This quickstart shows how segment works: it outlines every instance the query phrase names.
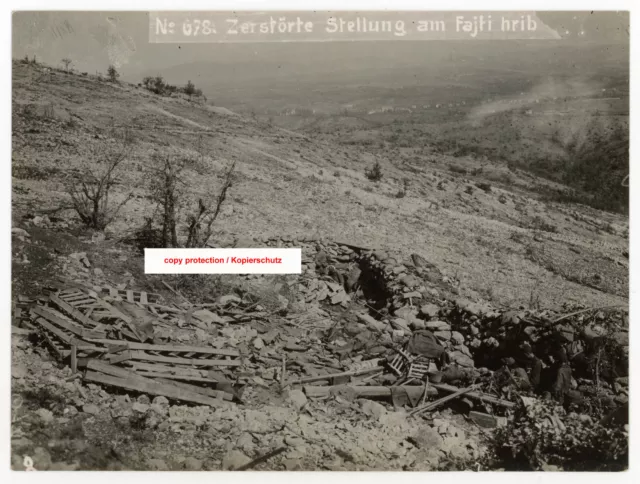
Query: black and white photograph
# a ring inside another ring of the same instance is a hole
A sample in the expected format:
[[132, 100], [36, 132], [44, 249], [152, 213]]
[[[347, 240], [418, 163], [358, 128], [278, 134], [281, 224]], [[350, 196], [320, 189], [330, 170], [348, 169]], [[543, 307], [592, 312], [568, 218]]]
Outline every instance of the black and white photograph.
[[208, 10], [107, 10], [14, 10], [11, 15], [10, 128], [10, 285], [4, 290], [11, 309], [10, 354], [10, 466], [13, 471], [326, 471], [620, 472], [629, 470], [630, 148], [630, 12], [613, 10], [481, 10], [477, 2], [471, 11], [363, 9], [328, 10], [300, 3], [299, 10], [222, 10], [212, 2]]

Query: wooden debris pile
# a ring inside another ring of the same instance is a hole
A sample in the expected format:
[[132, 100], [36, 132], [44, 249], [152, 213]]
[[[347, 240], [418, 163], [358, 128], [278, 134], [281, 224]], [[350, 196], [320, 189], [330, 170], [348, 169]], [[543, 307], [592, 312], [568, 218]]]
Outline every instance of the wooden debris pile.
[[[221, 400], [235, 401], [239, 398], [226, 376], [230, 370], [242, 365], [240, 352], [232, 349], [159, 343], [154, 336], [154, 326], [168, 320], [175, 320], [180, 310], [158, 304], [160, 295], [130, 290], [122, 291], [111, 288], [96, 290], [77, 285], [50, 292], [48, 297], [31, 303], [25, 308], [17, 305], [14, 312], [15, 318], [22, 318], [27, 310], [28, 321], [16, 321], [23, 326], [37, 331], [57, 358], [70, 366], [73, 372], [81, 372], [84, 380], [130, 391], [141, 392], [180, 401], [213, 406], [219, 405]], [[206, 327], [215, 313], [202, 308], [192, 308], [189, 312]]]

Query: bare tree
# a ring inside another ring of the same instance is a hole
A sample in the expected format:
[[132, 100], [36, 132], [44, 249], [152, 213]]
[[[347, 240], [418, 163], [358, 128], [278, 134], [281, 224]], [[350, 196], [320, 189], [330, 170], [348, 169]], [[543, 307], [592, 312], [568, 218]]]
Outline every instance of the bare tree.
[[127, 159], [130, 153], [132, 141], [128, 129], [125, 128], [121, 147], [113, 149], [109, 143], [94, 150], [95, 159], [89, 160], [81, 180], [70, 185], [67, 190], [71, 198], [73, 207], [85, 225], [98, 230], [103, 230], [115, 217], [119, 211], [132, 197], [132, 192], [121, 202], [114, 207], [110, 207], [110, 193], [112, 188], [117, 182], [117, 173], [119, 168]]
[[162, 157], [156, 154], [154, 161], [161, 161], [161, 166], [154, 168], [155, 174], [152, 175], [151, 190], [152, 198], [156, 203], [160, 210], [162, 218], [162, 235], [161, 239], [163, 247], [178, 247], [176, 215], [179, 203], [180, 193], [180, 187], [183, 183], [180, 175], [185, 165], [183, 161], [177, 159], [173, 159], [168, 155]]
[[65, 69], [68, 73], [69, 71], [69, 66], [74, 62], [70, 59], [68, 58], [64, 58], [60, 61], [65, 65]]
[[207, 204], [201, 199], [199, 199], [197, 212], [188, 217], [188, 236], [186, 246], [187, 248], [205, 247], [211, 237], [213, 229], [213, 224], [217, 218], [224, 202], [225, 202], [228, 189], [232, 186], [233, 179], [233, 175], [236, 163], [234, 162], [225, 175], [223, 184], [213, 206], [213, 203]]
[[107, 72], [110, 82], [116, 82], [119, 77], [120, 77], [120, 73], [117, 70], [114, 65], [109, 65]]

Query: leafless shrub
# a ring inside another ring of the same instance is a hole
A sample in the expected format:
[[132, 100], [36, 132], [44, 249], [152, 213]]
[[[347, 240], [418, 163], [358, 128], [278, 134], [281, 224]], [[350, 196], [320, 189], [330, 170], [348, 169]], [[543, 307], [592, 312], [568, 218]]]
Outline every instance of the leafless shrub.
[[371, 181], [372, 181], [376, 182], [381, 180], [383, 176], [383, 175], [380, 163], [376, 161], [377, 162], [373, 165], [371, 169], [366, 169], [365, 172], [366, 177]]
[[168, 155], [163, 157], [159, 155], [154, 155], [154, 161], [160, 161], [160, 167], [154, 167], [155, 173], [152, 177], [151, 188], [152, 200], [156, 202], [161, 214], [162, 222], [161, 220], [162, 234], [161, 239], [162, 247], [178, 247], [176, 214], [178, 208], [181, 191], [181, 186], [185, 184], [181, 178], [182, 171], [185, 167], [185, 160], [174, 158]]
[[209, 240], [212, 234], [212, 227], [219, 214], [223, 204], [225, 202], [228, 189], [232, 186], [233, 178], [233, 174], [235, 167], [235, 161], [226, 173], [224, 179], [223, 185], [215, 201], [215, 208], [212, 203], [207, 204], [200, 198], [198, 202], [198, 209], [196, 213], [189, 216], [188, 221], [188, 236], [186, 246], [190, 248], [201, 247], [205, 247]]
[[119, 181], [117, 174], [120, 167], [128, 158], [131, 148], [131, 140], [128, 130], [125, 130], [121, 146], [114, 148], [107, 143], [92, 152], [96, 157], [91, 166], [87, 165], [81, 180], [73, 183], [67, 189], [72, 201], [73, 208], [86, 226], [99, 230], [104, 230], [115, 217], [119, 211], [132, 197], [132, 192], [121, 202], [114, 207], [111, 206], [110, 197], [111, 188]]
[[65, 58], [61, 59], [61, 61], [64, 65], [67, 72], [69, 72], [69, 66], [74, 62], [70, 59], [68, 58]]

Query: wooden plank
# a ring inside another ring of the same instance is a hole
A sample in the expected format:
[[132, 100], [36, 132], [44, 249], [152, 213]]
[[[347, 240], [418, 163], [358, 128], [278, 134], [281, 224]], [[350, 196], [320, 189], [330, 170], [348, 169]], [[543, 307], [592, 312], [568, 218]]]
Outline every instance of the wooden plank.
[[125, 350], [127, 350], [130, 348], [126, 343], [124, 344], [107, 344], [107, 352], [110, 353], [118, 353]]
[[153, 380], [141, 377], [130, 371], [126, 370], [95, 360], [90, 360], [87, 364], [88, 370], [84, 378], [90, 381], [109, 384], [130, 390], [153, 395], [162, 396], [178, 400], [212, 406], [219, 406], [220, 400], [211, 398], [202, 394], [190, 391], [184, 388], [180, 388], [172, 384], [161, 383]]
[[147, 361], [156, 361], [160, 362], [180, 364], [209, 367], [210, 366], [222, 366], [233, 367], [242, 365], [240, 360], [208, 360], [192, 359], [176, 357], [171, 357], [149, 354], [141, 350], [132, 350], [132, 359]]
[[143, 292], [140, 293], [140, 302], [145, 305], [148, 304], [147, 293], [143, 291]]
[[469, 411], [469, 418], [474, 422], [481, 427], [486, 428], [492, 429], [506, 424], [506, 417], [498, 417], [488, 414], [482, 412], [474, 411]]
[[432, 410], [445, 403], [461, 396], [468, 393], [477, 387], [477, 385], [471, 385], [471, 386], [461, 389], [455, 392], [441, 398], [424, 406], [414, 410], [409, 414], [410, 416], [414, 415], [418, 415], [428, 411]]
[[[91, 370], [87, 370], [85, 374], [84, 379], [91, 382], [104, 384], [151, 395], [162, 396], [175, 400], [182, 401], [215, 407], [219, 407], [222, 400], [212, 398], [203, 394], [192, 392], [170, 385], [145, 379], [141, 377], [129, 378], [122, 378]], [[87, 365], [91, 364], [92, 359]]]
[[[407, 385], [397, 387], [375, 386], [340, 385], [334, 386], [314, 386], [308, 385], [303, 387], [305, 393], [308, 397], [319, 398], [331, 396], [332, 394], [344, 391], [349, 392], [356, 398], [390, 398], [392, 395], [393, 388], [403, 389], [415, 399], [422, 397], [425, 390], [424, 386], [411, 386]], [[429, 396], [435, 396], [439, 392], [430, 385], [427, 390]]]
[[70, 344], [72, 337], [50, 323], [45, 319], [41, 317], [35, 319], [35, 323], [41, 326], [58, 337], [60, 339], [67, 344]]
[[292, 381], [287, 382], [287, 384], [298, 384], [307, 383], [324, 380], [329, 380], [333, 378], [347, 376], [355, 376], [374, 372], [379, 371], [382, 367], [373, 367], [369, 368], [364, 368], [347, 371], [338, 373], [319, 375], [311, 377], [307, 377]]
[[102, 324], [98, 322], [90, 319], [89, 317], [82, 313], [76, 308], [52, 294], [49, 297], [51, 301], [60, 309], [71, 317], [81, 322], [85, 325], [94, 328]]
[[137, 369], [136, 373], [143, 377], [147, 377], [156, 379], [177, 380], [191, 381], [204, 383], [217, 384], [218, 382], [217, 380], [213, 380], [209, 378], [198, 376], [190, 376], [178, 374], [162, 373], [161, 371], [160, 373], [151, 371]]
[[47, 343], [57, 356], [58, 359], [62, 360], [69, 356], [70, 352], [69, 350], [65, 350], [61, 344], [55, 342], [53, 338], [47, 331], [43, 329], [41, 333]]
[[131, 359], [131, 350], [127, 350], [119, 354], [109, 355], [108, 354], [107, 358], [111, 364], [121, 363], [122, 362], [127, 361]]
[[[495, 404], [507, 408], [515, 408], [515, 403], [490, 395], [480, 392], [471, 391], [465, 394], [467, 397], [482, 401], [489, 403]], [[429, 386], [444, 391], [453, 393], [459, 391], [460, 389], [454, 386], [446, 384], [440, 383], [430, 383]]]
[[74, 339], [70, 342], [76, 346], [78, 351], [87, 352], [101, 353], [105, 353], [108, 351], [104, 348], [95, 346], [74, 338]]
[[153, 380], [163, 383], [176, 386], [179, 388], [196, 393], [200, 393], [217, 399], [231, 401], [233, 400], [233, 395], [219, 390], [214, 390], [209, 388], [201, 387], [171, 380], [160, 377]]
[[50, 310], [43, 307], [34, 307], [33, 311], [51, 322], [82, 338], [103, 338], [107, 334], [99, 331], [86, 329], [69, 321], [63, 319], [55, 314]]
[[106, 350], [76, 338], [50, 323], [44, 318], [40, 317], [33, 321], [43, 329], [51, 333], [61, 340], [66, 344], [70, 346], [75, 345], [78, 351], [91, 352], [105, 352]]
[[73, 306], [82, 306], [91, 304], [95, 304], [96, 299], [90, 298], [85, 298], [87, 299], [82, 299], [70, 301], [67, 302]]
[[35, 333], [33, 331], [15, 326], [12, 326], [11, 330], [12, 334], [13, 335], [28, 336]]
[[75, 291], [77, 292], [69, 293], [59, 293], [58, 295], [63, 299], [66, 301], [70, 302], [79, 298], [83, 299], [87, 297], [86, 293], [85, 293], [81, 291]]
[[46, 308], [41, 306], [36, 306], [32, 308], [32, 312], [37, 315], [44, 319], [48, 322], [53, 324], [69, 333], [79, 336], [81, 335], [82, 327], [76, 323], [71, 321], [65, 320], [60, 317], [52, 312], [50, 308]]
[[71, 349], [70, 360], [70, 366], [73, 373], [77, 373], [77, 346], [73, 345], [72, 345]]
[[146, 343], [130, 342], [126, 342], [118, 340], [99, 338], [91, 340], [96, 343], [119, 345], [126, 344], [128, 348], [135, 350], [141, 350], [167, 352], [177, 352], [181, 353], [190, 352], [201, 354], [206, 354], [223, 356], [240, 357], [240, 353], [236, 350], [232, 350], [218, 349], [210, 347], [205, 347], [173, 345], [162, 345]]
[[70, 304], [74, 305], [80, 301], [93, 301], [94, 299], [89, 297], [88, 295], [83, 293], [79, 295], [66, 297], [63, 299], [66, 301]]
[[181, 314], [186, 312], [185, 311], [181, 309], [169, 307], [170, 306], [166, 306], [155, 304], [153, 304], [153, 307], [157, 310], [164, 312], [171, 313], [177, 313]]
[[105, 301], [100, 299], [96, 300], [106, 309], [110, 311], [111, 314], [125, 322], [129, 328], [135, 339], [139, 341], [143, 341], [143, 338], [139, 334], [133, 324], [133, 319]]
[[134, 294], [132, 290], [127, 290], [126, 293], [126, 297], [128, 302], [133, 303], [135, 303]]
[[130, 361], [126, 363], [137, 370], [148, 371], [164, 375], [173, 375], [185, 377], [206, 378], [213, 382], [218, 382], [217, 379], [209, 377], [209, 371], [204, 369], [190, 368], [163, 365], [159, 363], [152, 363], [137, 361]]

